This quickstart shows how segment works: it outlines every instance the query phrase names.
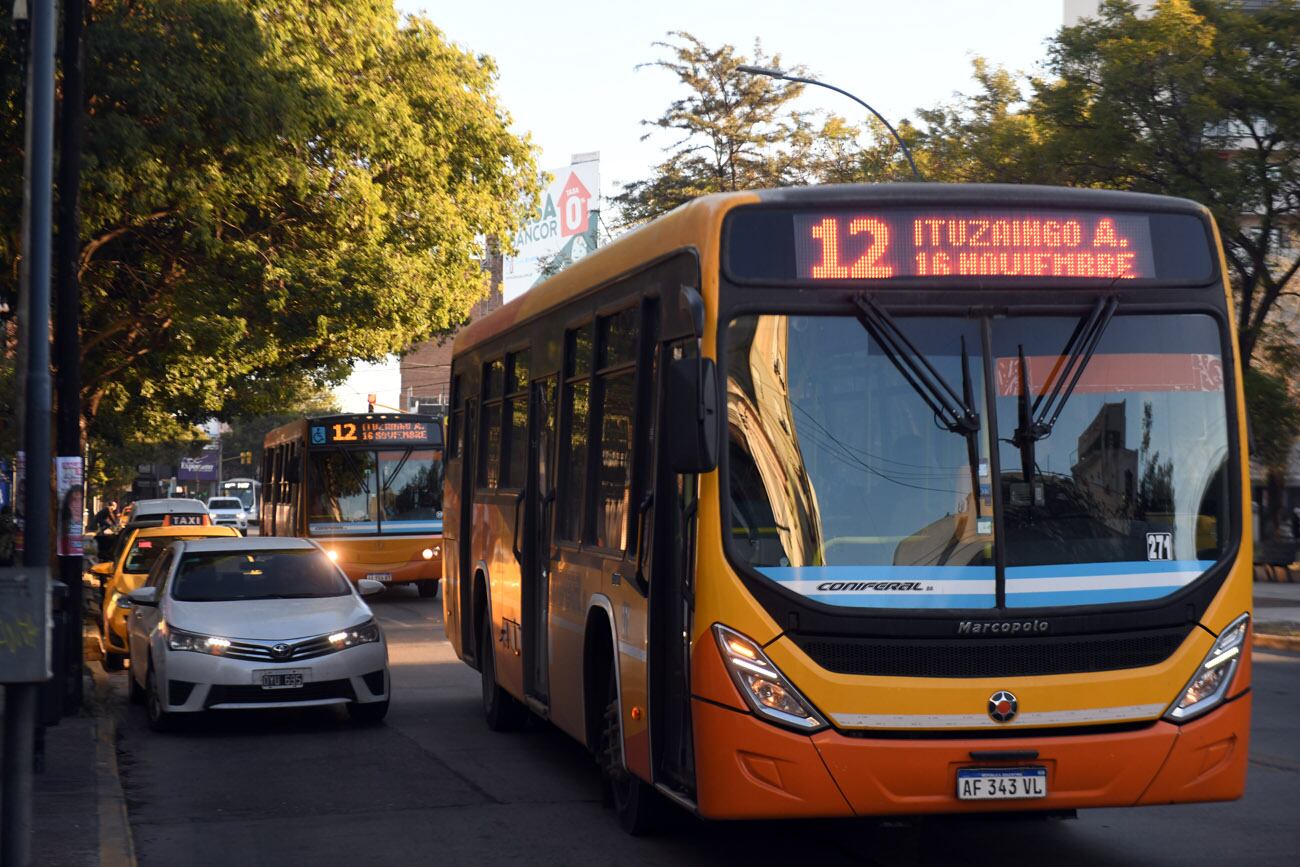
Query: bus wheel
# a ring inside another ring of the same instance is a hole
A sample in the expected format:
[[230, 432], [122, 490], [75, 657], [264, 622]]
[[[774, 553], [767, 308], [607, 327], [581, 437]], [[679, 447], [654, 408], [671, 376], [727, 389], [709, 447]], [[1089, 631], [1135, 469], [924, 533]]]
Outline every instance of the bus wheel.
[[500, 732], [517, 730], [522, 727], [526, 719], [526, 708], [497, 684], [495, 674], [495, 664], [490, 615], [485, 612], [480, 633], [480, 664], [482, 695], [482, 702], [486, 721], [490, 730]]
[[418, 594], [420, 598], [435, 598], [438, 592], [439, 581], [433, 580], [421, 580], [416, 583]]
[[103, 666], [106, 671], [114, 672], [123, 670], [125, 667], [125, 662], [126, 658], [124, 654], [106, 651], [103, 660]]
[[654, 833], [662, 826], [664, 802], [659, 794], [648, 784], [627, 770], [623, 761], [621, 723], [622, 713], [618, 696], [615, 675], [611, 669], [607, 692], [607, 702], [603, 719], [600, 749], [598, 756], [604, 779], [604, 801], [607, 806], [612, 806], [623, 829], [634, 837]]

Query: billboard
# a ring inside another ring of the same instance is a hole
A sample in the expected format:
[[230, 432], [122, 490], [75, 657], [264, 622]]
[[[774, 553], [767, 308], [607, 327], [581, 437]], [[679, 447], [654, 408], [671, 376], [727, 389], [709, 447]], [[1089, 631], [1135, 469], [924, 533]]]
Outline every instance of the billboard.
[[219, 480], [220, 447], [219, 443], [209, 443], [203, 447], [201, 455], [194, 457], [182, 457], [177, 473], [177, 482], [182, 483], [189, 481], [215, 481]]
[[574, 155], [571, 165], [546, 171], [553, 178], [542, 192], [539, 216], [521, 226], [514, 239], [517, 255], [505, 257], [503, 265], [503, 299], [508, 302], [547, 277], [581, 258], [596, 247], [600, 208], [599, 153]]

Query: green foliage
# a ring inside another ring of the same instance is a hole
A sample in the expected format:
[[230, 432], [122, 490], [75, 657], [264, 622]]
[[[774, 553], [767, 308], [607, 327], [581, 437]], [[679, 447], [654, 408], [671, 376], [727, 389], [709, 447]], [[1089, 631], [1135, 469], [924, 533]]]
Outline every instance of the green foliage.
[[737, 67], [746, 63], [780, 67], [780, 55], [766, 55], [756, 43], [753, 60], [737, 53], [731, 44], [712, 49], [690, 33], [676, 31], [668, 35], [674, 41], [654, 43], [670, 56], [641, 66], [670, 71], [684, 87], [684, 96], [673, 101], [660, 118], [642, 122], [651, 129], [672, 133], [673, 141], [665, 147], [666, 157], [649, 178], [626, 184], [614, 201], [625, 223], [633, 224], [649, 220], [696, 197], [711, 193], [805, 183], [816, 136], [809, 115], [791, 109], [790, 102], [802, 92], [803, 86], [738, 71]]
[[[263, 442], [267, 433], [278, 427], [306, 416], [315, 416], [337, 413], [340, 409], [333, 394], [326, 389], [305, 392], [281, 404], [277, 410], [236, 411], [228, 420], [230, 431], [222, 434], [221, 441], [226, 462], [225, 476], [230, 477], [243, 475], [254, 477], [258, 475], [256, 468], [260, 467]], [[252, 465], [242, 466], [231, 460], [242, 452], [252, 452]]]
[[[82, 204], [84, 407], [91, 434], [109, 449], [124, 449], [139, 437], [182, 439], [196, 420], [282, 408], [297, 390], [342, 380], [355, 359], [377, 360], [460, 324], [487, 289], [476, 238], [511, 235], [537, 185], [532, 146], [508, 131], [509, 119], [492, 94], [497, 73], [491, 61], [454, 46], [424, 18], [399, 19], [390, 0], [100, 0], [92, 5], [86, 32], [87, 108]], [[21, 90], [13, 44], [0, 48], [0, 294], [15, 292], [22, 149]]]

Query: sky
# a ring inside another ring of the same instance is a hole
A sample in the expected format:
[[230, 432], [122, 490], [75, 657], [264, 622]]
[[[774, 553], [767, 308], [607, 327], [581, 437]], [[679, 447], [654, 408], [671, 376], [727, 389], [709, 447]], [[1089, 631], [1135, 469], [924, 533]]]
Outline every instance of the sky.
[[[779, 54], [783, 65], [804, 65], [818, 78], [853, 92], [894, 122], [974, 89], [970, 63], [976, 55], [1010, 69], [1033, 73], [1045, 54], [1045, 43], [1063, 23], [1063, 0], [855, 0], [751, 0], [743, 3], [714, 0], [659, 0], [638, 4], [579, 0], [544, 5], [531, 0], [494, 0], [485, 4], [426, 0], [396, 0], [401, 13], [426, 15], [451, 41], [468, 50], [493, 57], [499, 69], [498, 94], [518, 133], [530, 136], [545, 170], [567, 165], [572, 154], [599, 151], [602, 193], [607, 197], [619, 192], [620, 184], [648, 176], [652, 167], [663, 159], [664, 138], [641, 140], [646, 130], [640, 121], [657, 117], [681, 93], [671, 72], [637, 66], [668, 55], [653, 44], [677, 29], [689, 32], [711, 46], [729, 43], [750, 57], [757, 39], [766, 54]], [[396, 358], [382, 365], [361, 365], [336, 393], [344, 411], [365, 411], [366, 393], [377, 393], [380, 404], [401, 405]], [[857, 119], [857, 106], [833, 92], [809, 87], [797, 106]]]

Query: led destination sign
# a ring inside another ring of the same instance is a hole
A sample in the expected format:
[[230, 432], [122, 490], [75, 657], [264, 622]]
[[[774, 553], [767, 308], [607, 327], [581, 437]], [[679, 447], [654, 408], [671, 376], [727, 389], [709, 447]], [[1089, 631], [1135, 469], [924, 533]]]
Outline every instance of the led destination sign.
[[363, 416], [352, 419], [326, 419], [311, 425], [310, 435], [312, 445], [419, 444], [441, 444], [441, 430], [437, 423], [428, 421], [367, 419]]
[[864, 209], [855, 211], [737, 211], [729, 225], [727, 262], [730, 273], [738, 279], [785, 280], [821, 282], [931, 278], [982, 280], [993, 278], [1030, 278], [1044, 280], [1205, 281], [1213, 273], [1207, 235], [1200, 220], [1193, 215], [1030, 208], [949, 207]]

